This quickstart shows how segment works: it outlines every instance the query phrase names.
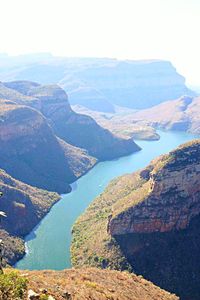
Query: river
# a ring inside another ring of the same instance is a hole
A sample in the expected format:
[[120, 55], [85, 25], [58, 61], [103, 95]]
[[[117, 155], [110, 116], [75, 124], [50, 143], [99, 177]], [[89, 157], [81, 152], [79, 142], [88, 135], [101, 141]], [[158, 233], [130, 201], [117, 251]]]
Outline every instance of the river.
[[59, 270], [71, 267], [70, 258], [71, 228], [76, 220], [84, 211], [93, 199], [101, 193], [112, 179], [123, 174], [132, 172], [138, 169], [145, 167], [152, 159], [161, 154], [166, 153], [175, 148], [179, 145], [187, 141], [197, 138], [196, 136], [182, 132], [159, 132], [161, 137], [159, 141], [136, 141], [141, 146], [142, 150], [131, 155], [114, 160], [99, 163], [85, 175], [79, 179], [72, 185], [73, 189], [71, 193], [63, 195], [61, 200], [53, 206], [51, 210], [33, 231], [25, 238], [27, 253], [15, 266], [20, 269], [28, 269], [33, 270], [50, 269]]

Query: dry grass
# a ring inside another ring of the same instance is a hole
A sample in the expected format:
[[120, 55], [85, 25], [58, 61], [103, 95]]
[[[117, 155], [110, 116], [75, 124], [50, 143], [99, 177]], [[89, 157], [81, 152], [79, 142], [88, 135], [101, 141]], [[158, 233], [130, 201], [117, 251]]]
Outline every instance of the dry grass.
[[[113, 271], [109, 270], [100, 270], [93, 268], [75, 269], [60, 271], [24, 271], [20, 273], [28, 279], [28, 287], [36, 292], [40, 292], [42, 289], [46, 289], [50, 295], [54, 296], [56, 300], [68, 299], [75, 300], [149, 300], [178, 300], [178, 297], [167, 292], [147, 281], [140, 276], [138, 276], [124, 272]], [[72, 297], [67, 299], [66, 294], [70, 295]]]

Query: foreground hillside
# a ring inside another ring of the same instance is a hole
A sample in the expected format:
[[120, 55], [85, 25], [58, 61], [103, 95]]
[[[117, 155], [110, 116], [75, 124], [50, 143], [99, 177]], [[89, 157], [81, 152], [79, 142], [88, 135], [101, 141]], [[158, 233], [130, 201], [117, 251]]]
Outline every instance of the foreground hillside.
[[182, 299], [199, 299], [200, 273], [199, 263], [200, 233], [200, 189], [199, 185], [200, 177], [200, 141], [198, 140], [183, 145], [166, 155], [161, 156], [144, 169], [132, 174], [123, 176], [111, 182], [107, 188], [89, 207], [86, 211], [76, 222], [73, 229], [73, 238], [71, 250], [73, 266], [80, 266], [89, 265], [99, 267], [133, 271], [138, 274], [142, 274], [146, 278], [165, 289], [180, 295]]
[[167, 292], [154, 285], [150, 282], [140, 277], [123, 272], [107, 270], [100, 270], [93, 268], [83, 269], [70, 269], [62, 271], [21, 271], [22, 276], [28, 279], [27, 287], [29, 291], [31, 290], [42, 297], [39, 299], [48, 299], [48, 296], [52, 296], [54, 300], [61, 300], [65, 299], [72, 300], [143, 300], [178, 300], [178, 297]]
[[153, 107], [149, 109], [143, 110], [131, 115], [132, 120], [145, 121], [149, 122], [153, 126], [158, 128], [162, 128], [170, 130], [180, 130], [198, 134], [200, 134], [200, 121], [199, 117], [200, 113], [200, 97], [194, 97], [184, 96], [172, 101], [167, 101], [159, 105]]

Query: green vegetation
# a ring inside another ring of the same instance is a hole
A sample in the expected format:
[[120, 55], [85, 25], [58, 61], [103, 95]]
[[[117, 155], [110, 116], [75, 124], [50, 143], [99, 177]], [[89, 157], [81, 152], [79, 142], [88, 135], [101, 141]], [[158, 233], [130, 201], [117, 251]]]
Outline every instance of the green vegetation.
[[38, 299], [43, 300], [48, 300], [49, 299], [49, 295], [45, 294], [40, 295], [40, 298]]
[[26, 292], [27, 286], [27, 279], [26, 279], [18, 274], [16, 271], [12, 271], [5, 274], [1, 274], [0, 277], [0, 299], [5, 300], [14, 300], [25, 299]]
[[133, 192], [134, 188], [136, 189], [141, 183], [141, 179], [137, 172], [135, 175], [126, 175], [112, 181], [107, 188], [104, 193], [99, 196], [88, 208], [85, 213], [78, 219], [73, 228], [73, 238], [71, 248], [71, 254], [72, 264], [75, 266], [80, 266], [85, 265], [96, 266], [100, 268], [109, 268], [123, 270], [131, 270], [130, 266], [123, 255], [118, 245], [113, 237], [111, 237], [107, 230], [109, 216], [113, 214], [113, 208], [116, 203]]

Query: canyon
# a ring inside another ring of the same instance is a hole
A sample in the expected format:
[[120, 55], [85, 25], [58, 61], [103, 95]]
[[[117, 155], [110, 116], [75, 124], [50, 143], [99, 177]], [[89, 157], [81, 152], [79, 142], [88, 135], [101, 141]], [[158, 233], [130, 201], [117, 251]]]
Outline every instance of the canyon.
[[[102, 128], [90, 117], [75, 113], [71, 108], [65, 91], [56, 85], [41, 86], [37, 83], [25, 81], [0, 83], [0, 166], [2, 174], [2, 186], [3, 196], [0, 202], [0, 209], [6, 212], [8, 216], [0, 225], [1, 235], [6, 241], [6, 258], [9, 263], [13, 264], [25, 254], [23, 239], [39, 222], [49, 211], [56, 199], [60, 199], [59, 195], [48, 192], [67, 193], [71, 191], [70, 184], [90, 170], [98, 161], [116, 158], [140, 150], [132, 139], [117, 137], [107, 130]], [[51, 196], [54, 200], [50, 201]]]

